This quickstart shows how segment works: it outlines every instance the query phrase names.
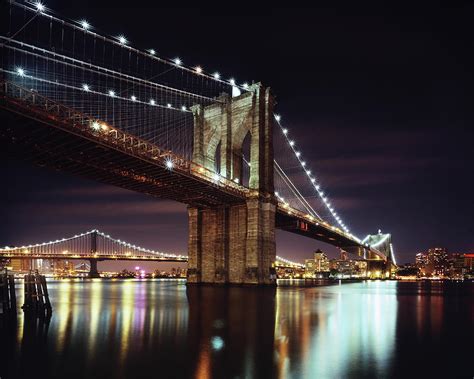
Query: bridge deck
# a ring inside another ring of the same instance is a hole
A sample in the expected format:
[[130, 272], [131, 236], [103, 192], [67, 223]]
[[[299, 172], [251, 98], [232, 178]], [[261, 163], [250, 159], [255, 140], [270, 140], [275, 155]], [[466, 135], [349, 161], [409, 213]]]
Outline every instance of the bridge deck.
[[[95, 121], [61, 105], [49, 102], [46, 98], [33, 94], [28, 91], [5, 82], [1, 85], [0, 106], [9, 111], [5, 118], [7, 123], [0, 130], [0, 138], [7, 143], [9, 154], [32, 161], [36, 164], [71, 173], [112, 185], [162, 198], [199, 206], [212, 206], [236, 203], [244, 201], [247, 190], [224, 178], [212, 181], [212, 173], [167, 151], [163, 151], [147, 142], [104, 125], [104, 129], [93, 130], [90, 125]], [[12, 98], [8, 92], [13, 87], [22, 97]], [[173, 170], [165, 166], [167, 158], [173, 162]]]
[[[173, 200], [191, 205], [205, 207], [243, 203], [251, 190], [224, 178], [214, 179], [215, 173], [138, 138], [115, 129], [111, 126], [103, 124], [98, 131], [90, 127], [95, 121], [82, 114], [28, 90], [8, 82], [0, 82], [0, 108], [6, 109], [5, 116], [6, 124], [0, 128], [0, 140], [6, 143], [8, 154], [23, 159], [28, 159], [36, 164], [78, 175], [101, 182], [160, 198]], [[280, 205], [277, 207], [276, 228], [302, 235], [334, 245], [354, 254], [363, 255], [364, 246], [337, 228], [325, 223], [319, 223], [292, 209], [286, 209]], [[166, 168], [166, 159], [171, 159], [174, 165], [172, 169]], [[387, 258], [374, 249], [374, 254], [382, 259]]]

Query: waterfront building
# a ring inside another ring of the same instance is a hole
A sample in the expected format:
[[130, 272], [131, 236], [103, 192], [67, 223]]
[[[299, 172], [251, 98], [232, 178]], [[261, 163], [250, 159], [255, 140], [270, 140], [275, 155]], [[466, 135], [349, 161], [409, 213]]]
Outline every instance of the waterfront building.
[[[365, 278], [369, 276], [368, 269], [368, 264], [366, 260], [337, 259], [332, 259], [329, 263], [330, 270], [331, 276], [335, 277], [344, 278]], [[373, 275], [375, 275], [376, 271], [375, 269]], [[381, 278], [381, 272], [379, 276]]]
[[308, 278], [320, 278], [329, 277], [330, 267], [330, 262], [328, 256], [322, 250], [318, 249], [314, 253], [313, 259], [305, 259], [305, 271], [304, 276]]

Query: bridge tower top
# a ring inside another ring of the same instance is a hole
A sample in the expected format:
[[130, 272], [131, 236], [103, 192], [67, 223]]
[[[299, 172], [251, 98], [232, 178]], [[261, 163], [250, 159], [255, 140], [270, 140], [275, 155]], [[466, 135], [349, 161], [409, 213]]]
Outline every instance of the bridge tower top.
[[[223, 177], [242, 183], [243, 179], [243, 165], [248, 163], [250, 167], [248, 187], [263, 193], [273, 195], [274, 191], [273, 154], [273, 129], [274, 119], [273, 114], [274, 98], [270, 90], [258, 82], [249, 87], [249, 91], [234, 97], [224, 94], [218, 97], [215, 103], [207, 106], [197, 105], [191, 107], [194, 115], [194, 138], [193, 161], [211, 170], [216, 170]], [[245, 159], [243, 149], [247, 135], [250, 139], [250, 156], [247, 163]]]

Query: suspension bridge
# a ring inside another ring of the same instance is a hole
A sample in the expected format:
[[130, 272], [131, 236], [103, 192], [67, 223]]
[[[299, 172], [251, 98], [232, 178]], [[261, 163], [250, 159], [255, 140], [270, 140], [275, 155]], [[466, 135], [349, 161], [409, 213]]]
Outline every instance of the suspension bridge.
[[[0, 71], [0, 105], [8, 122], [0, 128], [0, 138], [7, 148], [10, 156], [28, 160], [36, 164], [164, 199], [171, 199], [188, 205], [189, 230], [188, 245], [188, 283], [228, 283], [273, 284], [276, 258], [275, 228], [323, 241], [360, 257], [386, 262], [387, 271], [394, 264], [393, 249], [375, 238], [361, 240], [352, 233], [323, 189], [321, 178], [314, 172], [293, 138], [288, 126], [274, 110], [274, 98], [270, 89], [258, 82], [239, 82], [216, 71], [208, 71], [199, 66], [186, 66], [180, 58], [166, 59], [153, 48], [136, 48], [123, 34], [113, 35], [102, 34], [84, 19], [70, 20], [61, 17], [41, 3], [11, 1], [8, 5], [8, 22], [3, 23], [0, 44], [2, 59]], [[138, 250], [130, 253], [145, 259], [166, 260], [170, 257]]]
[[[148, 261], [161, 262], [188, 262], [188, 256], [184, 254], [177, 254], [167, 253], [145, 248], [119, 239], [116, 239], [94, 228], [93, 230], [66, 238], [45, 242], [21, 246], [0, 248], [0, 259], [42, 259], [53, 260], [57, 259], [66, 260], [85, 260], [90, 262], [90, 277], [99, 277], [97, 266], [97, 261], [116, 260]], [[305, 265], [277, 256], [273, 267], [282, 268], [297, 268], [302, 269]]]

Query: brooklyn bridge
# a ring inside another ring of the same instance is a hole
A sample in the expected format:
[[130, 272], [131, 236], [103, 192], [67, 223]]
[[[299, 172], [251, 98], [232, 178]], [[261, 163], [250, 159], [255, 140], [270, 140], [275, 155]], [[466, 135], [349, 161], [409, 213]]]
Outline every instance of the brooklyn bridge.
[[174, 200], [188, 205], [188, 253], [180, 255], [149, 250], [110, 237], [96, 230], [69, 238], [26, 246], [1, 248], [0, 255], [7, 258], [63, 258], [91, 260], [91, 271], [97, 270], [97, 261], [109, 259], [172, 261], [188, 261], [187, 283], [274, 284], [276, 265], [300, 265], [276, 255], [275, 228], [330, 244], [346, 252], [365, 259], [383, 262], [388, 273], [395, 264], [391, 240], [377, 235], [360, 239], [352, 233], [321, 184], [316, 165], [306, 160], [291, 132], [291, 123], [277, 114], [275, 97], [271, 89], [260, 82], [245, 83], [199, 66], [187, 66], [180, 58], [164, 59], [154, 48], [138, 48], [123, 35], [113, 36], [98, 33], [86, 20], [72, 21], [60, 18], [40, 3], [20, 3], [13, 1], [10, 6], [8, 29], [0, 38], [2, 56], [0, 72], [0, 106], [7, 121], [0, 129], [0, 139], [11, 157], [162, 199]]

